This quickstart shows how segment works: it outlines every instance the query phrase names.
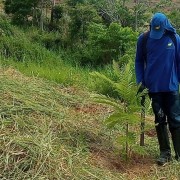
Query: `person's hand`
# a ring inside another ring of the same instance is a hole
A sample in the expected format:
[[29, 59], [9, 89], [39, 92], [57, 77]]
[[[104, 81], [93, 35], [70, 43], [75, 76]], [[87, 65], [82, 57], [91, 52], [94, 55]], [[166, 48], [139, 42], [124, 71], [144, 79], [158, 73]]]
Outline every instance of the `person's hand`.
[[[141, 98], [141, 104], [144, 108], [145, 100], [145, 94], [141, 93], [147, 88], [142, 84], [141, 84], [138, 89], [136, 96], [142, 97]], [[140, 94], [140, 95], [139, 96], [139, 94]]]
[[141, 94], [146, 88], [143, 84], [141, 84], [138, 89], [137, 94], [138, 97], [139, 93], [141, 97], [145, 95]]

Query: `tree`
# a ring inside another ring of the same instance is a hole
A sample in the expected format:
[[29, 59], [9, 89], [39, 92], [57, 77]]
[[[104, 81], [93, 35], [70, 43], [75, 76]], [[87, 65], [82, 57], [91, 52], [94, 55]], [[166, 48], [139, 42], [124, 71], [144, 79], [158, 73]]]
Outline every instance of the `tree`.
[[137, 31], [140, 29], [138, 28], [144, 26], [145, 22], [145, 20], [149, 20], [148, 15], [145, 13], [150, 6], [149, 6], [148, 2], [144, 1], [142, 2], [138, 0], [135, 0], [135, 4], [133, 10], [135, 15], [135, 19], [134, 24], [135, 31]]
[[37, 22], [35, 23], [39, 24], [41, 30], [43, 30], [44, 22], [44, 9], [46, 9], [52, 7], [52, 3], [54, 3], [50, 0], [12, 0], [5, 0], [4, 4], [4, 8], [5, 12], [6, 13], [12, 16], [13, 23], [20, 24], [20, 25], [29, 23], [29, 17], [32, 21], [33, 22]]
[[[113, 98], [103, 95], [98, 95], [96, 94], [92, 96], [94, 100], [94, 101], [113, 107], [113, 111], [104, 121], [106, 126], [111, 129], [115, 129], [119, 130], [119, 135], [118, 140], [122, 146], [124, 146], [126, 158], [126, 160], [130, 157], [131, 153], [131, 152], [136, 145], [137, 139], [138, 138], [140, 133], [141, 133], [141, 129], [137, 127], [140, 123], [141, 119], [139, 116], [141, 108], [140, 107], [140, 101], [136, 98], [137, 87], [134, 82], [133, 80], [133, 76], [132, 67], [133, 63], [132, 58], [129, 62], [120, 69], [118, 65], [114, 60], [113, 65], [114, 74], [116, 75], [117, 79], [116, 81], [111, 79], [108, 77], [98, 72], [94, 72], [90, 74], [95, 78], [99, 78], [102, 79], [112, 87], [113, 87], [114, 92], [117, 92], [119, 96], [117, 98]], [[146, 90], [142, 93], [147, 93], [147, 88]], [[136, 149], [140, 150], [140, 147]]]
[[71, 40], [73, 41], [75, 40], [76, 42], [80, 40], [83, 44], [87, 36], [87, 31], [89, 24], [93, 22], [100, 23], [101, 21], [101, 19], [97, 13], [96, 9], [94, 9], [92, 5], [84, 4], [85, 5], [80, 4], [76, 4], [76, 6], [75, 7], [70, 9], [69, 13], [70, 13], [71, 20], [70, 27]]
[[94, 4], [98, 11], [100, 16], [102, 17], [106, 25], [108, 25], [112, 23], [113, 22], [119, 23], [122, 27], [128, 27], [126, 26], [133, 28], [134, 30], [138, 30], [138, 27], [143, 25], [145, 20], [147, 19], [147, 17], [146, 13], [149, 7], [148, 0], [139, 1], [137, 0], [132, 3], [132, 1], [128, 0], [99, 0], [98, 2], [94, 0], [90, 0], [91, 3]]
[[107, 24], [112, 22], [116, 22], [120, 24], [124, 27], [126, 26], [130, 26], [130, 24], [132, 24], [134, 17], [132, 16], [134, 16], [131, 10], [126, 6], [126, 2], [128, 2], [128, 0], [103, 0], [101, 1], [97, 2], [99, 3], [94, 2], [97, 8], [99, 13]]
[[91, 23], [89, 27], [87, 32], [88, 34], [86, 45], [82, 50], [81, 53], [81, 63], [84, 64], [88, 64], [88, 63], [95, 66], [98, 65], [103, 65], [107, 64], [112, 63], [112, 60], [118, 60], [120, 56], [121, 57], [126, 54], [128, 50], [133, 49], [135, 49], [135, 45], [137, 38], [137, 33], [134, 32], [131, 28], [127, 27], [122, 27], [117, 23], [111, 23], [109, 27], [107, 27], [104, 25], [95, 23]]
[[22, 0], [24, 1], [20, 0], [5, 0], [4, 5], [4, 7], [5, 13], [10, 14], [12, 15], [13, 21], [14, 22], [18, 24], [20, 24], [24, 23], [28, 21], [28, 17], [31, 16], [32, 16], [33, 8], [34, 10], [37, 6], [39, 2], [39, 0]]
[[49, 23], [54, 23], [55, 20], [56, 25], [58, 23], [60, 19], [63, 15], [63, 7], [59, 5], [55, 5], [52, 7], [51, 16], [51, 22]]

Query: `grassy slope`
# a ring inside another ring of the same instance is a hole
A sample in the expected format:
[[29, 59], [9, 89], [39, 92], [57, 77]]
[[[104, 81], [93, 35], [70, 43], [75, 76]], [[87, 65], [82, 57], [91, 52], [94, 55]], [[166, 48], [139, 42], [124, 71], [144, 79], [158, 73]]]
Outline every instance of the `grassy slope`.
[[[158, 153], [156, 139], [151, 131], [146, 134], [146, 145], [145, 149], [146, 155], [132, 154], [130, 161], [126, 162], [124, 161], [121, 148], [115, 141], [116, 133], [106, 130], [102, 122], [103, 118], [109, 113], [109, 108], [94, 103], [90, 101], [90, 93], [84, 90], [79, 89], [76, 87], [64, 87], [59, 84], [40, 79], [36, 77], [27, 77], [12, 68], [3, 69], [1, 66], [0, 71], [0, 151], [0, 179], [6, 179], [10, 180], [19, 179], [35, 179], [66, 180], [70, 179], [81, 180], [97, 179], [106, 180], [133, 179], [180, 179], [179, 165], [174, 162], [163, 168], [159, 168], [154, 164], [154, 160]], [[73, 67], [70, 72], [67, 64], [64, 68], [63, 64], [52, 71], [51, 66], [46, 69], [43, 66], [42, 70], [34, 65], [26, 67], [20, 63], [18, 66], [15, 62], [14, 67], [18, 67], [21, 71], [29, 75], [33, 75], [46, 78], [47, 72], [51, 74], [50, 80], [60, 82], [73, 81], [69, 84], [79, 83], [79, 81], [83, 76], [84, 71], [76, 73]], [[57, 75], [61, 71], [65, 76]], [[32, 67], [32, 73], [27, 73], [27, 67], [30, 72]], [[55, 79], [57, 77], [62, 79]]]
[[[87, 142], [98, 143], [103, 140], [100, 138], [101, 128], [97, 122], [97, 119], [104, 109], [102, 107], [92, 104], [88, 101], [89, 97], [88, 93], [72, 88], [64, 88], [59, 85], [45, 82], [39, 79], [33, 78], [28, 78], [23, 76], [19, 73], [12, 69], [3, 70], [1, 69], [0, 79], [1, 85], [0, 89], [1, 111], [1, 129], [0, 133], [1, 141], [1, 149], [0, 168], [1, 176], [10, 179], [25, 179], [29, 178], [34, 179], [38, 179], [42, 178], [49, 179], [81, 179], [91, 177], [93, 177], [93, 163], [90, 157], [91, 148]], [[101, 176], [105, 173], [99, 172]]]
[[154, 134], [152, 137], [146, 136], [148, 153], [144, 156], [133, 154], [130, 161], [126, 162], [122, 158], [120, 149], [115, 143], [114, 139], [117, 134], [107, 131], [102, 124], [102, 119], [110, 112], [109, 108], [90, 102], [90, 93], [71, 87], [64, 87], [60, 85], [33, 77], [27, 77], [11, 68], [6, 69], [0, 68], [0, 109], [1, 113], [0, 122], [0, 177], [6, 179], [48, 179], [52, 180], [57, 179], [100, 179], [104, 180], [133, 179], [160, 179], [165, 176], [168, 179], [175, 179], [180, 177], [179, 170], [180, 166], [174, 162], [163, 168], [158, 168], [154, 163], [154, 159], [157, 154], [156, 144]]

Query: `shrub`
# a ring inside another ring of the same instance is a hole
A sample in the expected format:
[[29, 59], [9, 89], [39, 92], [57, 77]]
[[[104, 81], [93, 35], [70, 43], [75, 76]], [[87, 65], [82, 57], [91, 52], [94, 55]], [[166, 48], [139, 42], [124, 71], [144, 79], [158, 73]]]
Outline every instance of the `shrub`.
[[136, 41], [137, 37], [137, 33], [132, 31], [132, 29], [128, 27], [122, 28], [119, 24], [115, 23], [111, 23], [111, 24], [108, 28], [101, 24], [97, 24], [93, 23], [89, 26], [88, 33], [88, 40], [86, 44], [80, 48], [80, 53], [79, 55], [80, 63], [83, 64], [100, 65], [112, 63], [112, 59], [117, 60], [125, 54], [132, 48], [136, 49], [135, 48]]

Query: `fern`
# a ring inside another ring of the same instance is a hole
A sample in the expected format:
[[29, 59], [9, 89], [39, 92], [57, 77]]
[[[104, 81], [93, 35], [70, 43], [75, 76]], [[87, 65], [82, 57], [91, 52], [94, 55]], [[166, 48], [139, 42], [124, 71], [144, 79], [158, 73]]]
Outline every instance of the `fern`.
[[116, 63], [113, 59], [113, 67], [114, 73], [120, 80], [121, 77], [119, 71], [120, 73], [120, 69], [118, 63]]
[[112, 128], [119, 123], [120, 124], [124, 123], [123, 119], [119, 118], [121, 117], [121, 113], [119, 112], [115, 113], [114, 113], [107, 118], [106, 117], [105, 123], [108, 128]]
[[113, 87], [114, 82], [110, 79], [104, 75], [98, 72], [91, 72], [90, 75], [104, 80], [111, 84]]

